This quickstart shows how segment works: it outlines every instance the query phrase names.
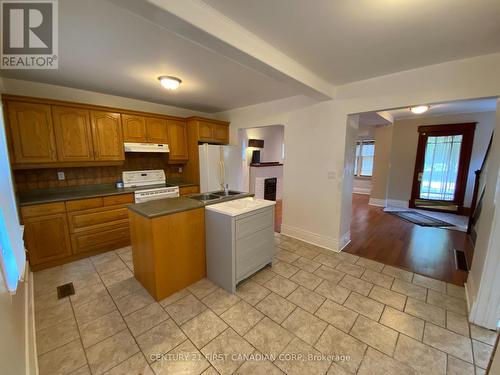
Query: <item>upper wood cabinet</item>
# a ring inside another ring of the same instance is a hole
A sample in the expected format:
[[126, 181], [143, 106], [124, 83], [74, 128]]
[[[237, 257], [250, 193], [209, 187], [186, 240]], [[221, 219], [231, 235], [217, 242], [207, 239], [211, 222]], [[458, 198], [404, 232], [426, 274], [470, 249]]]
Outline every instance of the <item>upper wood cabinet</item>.
[[161, 144], [168, 143], [168, 139], [167, 120], [158, 118], [150, 117], [146, 117], [146, 131], [148, 142]]
[[154, 143], [168, 143], [167, 121], [164, 119], [152, 117], [147, 117], [135, 115], [123, 114], [122, 115], [123, 136], [125, 142]]
[[221, 144], [229, 144], [229, 123], [224, 122], [215, 120], [205, 119], [194, 117], [189, 119], [188, 119], [190, 128], [192, 125], [196, 128], [198, 136], [197, 139], [198, 142], [203, 142]]
[[199, 140], [202, 141], [212, 141], [214, 135], [213, 128], [213, 124], [204, 121], [200, 121], [198, 122], [199, 136]]
[[170, 152], [169, 153], [169, 162], [175, 162], [184, 161], [188, 160], [187, 133], [185, 121], [176, 120], [172, 120], [168, 119], [167, 122], [167, 126]]
[[228, 125], [220, 124], [214, 124], [213, 127], [213, 138], [217, 143], [221, 143], [225, 144], [229, 143], [229, 129]]
[[24, 163], [40, 163], [57, 162], [57, 157], [56, 144], [55, 139], [50, 106], [45, 104], [12, 101], [7, 104], [8, 110], [8, 116], [13, 153], [13, 163], [17, 164]]
[[146, 122], [144, 117], [135, 115], [123, 114], [122, 119], [123, 137], [125, 142], [147, 142], [146, 129]]
[[57, 147], [58, 160], [63, 162], [90, 161], [94, 161], [93, 144], [89, 110], [79, 108], [62, 106], [52, 106], [52, 113], [55, 136]]
[[103, 111], [91, 111], [91, 119], [94, 148], [94, 152], [95, 160], [100, 161], [119, 161], [125, 159], [123, 141], [121, 121], [121, 117], [120, 113], [107, 112]]

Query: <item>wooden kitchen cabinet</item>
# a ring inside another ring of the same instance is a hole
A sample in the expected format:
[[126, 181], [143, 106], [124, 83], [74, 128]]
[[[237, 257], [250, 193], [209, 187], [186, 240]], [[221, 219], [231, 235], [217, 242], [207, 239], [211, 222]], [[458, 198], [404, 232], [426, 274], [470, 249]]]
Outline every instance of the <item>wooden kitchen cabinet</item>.
[[131, 241], [135, 277], [157, 301], [161, 300], [205, 277], [206, 273], [205, 242], [205, 220], [204, 207], [152, 218], [148, 218], [129, 209]]
[[163, 144], [168, 143], [167, 121], [164, 119], [152, 117], [137, 116], [137, 115], [122, 114], [123, 137], [125, 142], [152, 143], [156, 143]]
[[13, 154], [13, 164], [34, 163], [44, 163], [57, 162], [57, 155], [53, 124], [50, 106], [45, 104], [24, 102], [20, 101], [9, 101], [7, 105], [8, 111], [8, 122], [10, 126], [10, 132]]
[[52, 114], [55, 136], [57, 147], [58, 161], [66, 162], [87, 161], [94, 161], [93, 143], [90, 119], [90, 113], [88, 110], [79, 108], [62, 106], [52, 106]]
[[209, 142], [213, 140], [214, 134], [213, 129], [213, 125], [214, 124], [203, 121], [199, 121], [198, 124], [199, 140], [201, 141], [205, 141]]
[[186, 121], [174, 120], [169, 119], [167, 122], [167, 127], [169, 143], [169, 162], [173, 163], [178, 162], [187, 161], [188, 159], [187, 133], [186, 126]]
[[229, 143], [229, 129], [228, 125], [217, 124], [213, 124], [213, 139], [216, 143], [227, 144]]
[[195, 136], [197, 142], [202, 142], [220, 144], [229, 144], [229, 123], [222, 121], [201, 118], [197, 117], [192, 117], [188, 119], [188, 126], [195, 128], [196, 138]]
[[133, 193], [122, 194], [25, 206], [21, 206], [21, 215], [25, 229], [25, 243], [29, 254], [29, 258], [33, 271], [73, 261], [80, 258], [130, 245], [130, 236], [128, 216], [126, 205], [134, 201]]
[[143, 116], [139, 116], [126, 114], [122, 114], [122, 118], [123, 138], [125, 142], [138, 142], [140, 143], [147, 142], [146, 127], [146, 120]]
[[94, 147], [94, 155], [96, 161], [121, 161], [125, 160], [121, 122], [121, 117], [120, 113], [107, 112], [103, 111], [91, 111], [91, 115], [92, 131]]
[[[71, 247], [66, 215], [65, 213], [44, 214], [44, 205], [38, 205], [36, 209], [22, 211], [23, 217], [25, 245], [29, 255], [30, 264], [36, 266], [48, 262], [61, 259], [70, 256], [72, 252]], [[48, 204], [49, 212], [56, 209], [55, 204]], [[64, 209], [64, 203], [62, 203], [62, 209]]]
[[146, 130], [147, 138], [148, 142], [152, 143], [156, 143], [163, 144], [168, 143], [168, 139], [167, 120], [163, 119], [150, 117], [146, 117]]

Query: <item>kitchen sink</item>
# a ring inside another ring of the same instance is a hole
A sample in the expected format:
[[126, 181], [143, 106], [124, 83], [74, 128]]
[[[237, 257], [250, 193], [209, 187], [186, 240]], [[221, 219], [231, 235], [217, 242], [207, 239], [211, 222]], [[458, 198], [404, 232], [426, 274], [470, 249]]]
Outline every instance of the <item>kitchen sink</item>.
[[208, 193], [206, 194], [201, 194], [189, 196], [189, 198], [204, 202], [214, 200], [221, 199], [219, 198], [222, 196], [210, 193]]
[[232, 196], [242, 194], [241, 192], [229, 190], [230, 191], [224, 192], [226, 191], [219, 191], [212, 193], [213, 195], [222, 196]]

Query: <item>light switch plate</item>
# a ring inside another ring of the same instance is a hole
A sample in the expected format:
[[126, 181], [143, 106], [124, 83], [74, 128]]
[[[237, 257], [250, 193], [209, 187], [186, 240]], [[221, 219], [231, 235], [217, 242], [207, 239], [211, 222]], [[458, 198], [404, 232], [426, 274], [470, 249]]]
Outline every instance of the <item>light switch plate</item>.
[[65, 180], [65, 173], [63, 171], [59, 171], [58, 173], [57, 171], [57, 176], [58, 180]]

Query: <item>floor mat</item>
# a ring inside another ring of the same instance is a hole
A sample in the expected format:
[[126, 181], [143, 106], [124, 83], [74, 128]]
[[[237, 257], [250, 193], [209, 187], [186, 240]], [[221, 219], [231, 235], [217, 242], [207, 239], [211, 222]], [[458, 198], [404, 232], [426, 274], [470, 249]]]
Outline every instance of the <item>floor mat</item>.
[[390, 214], [397, 216], [402, 219], [413, 223], [421, 226], [434, 227], [453, 226], [453, 224], [448, 223], [444, 221], [433, 218], [414, 211], [384, 211]]

